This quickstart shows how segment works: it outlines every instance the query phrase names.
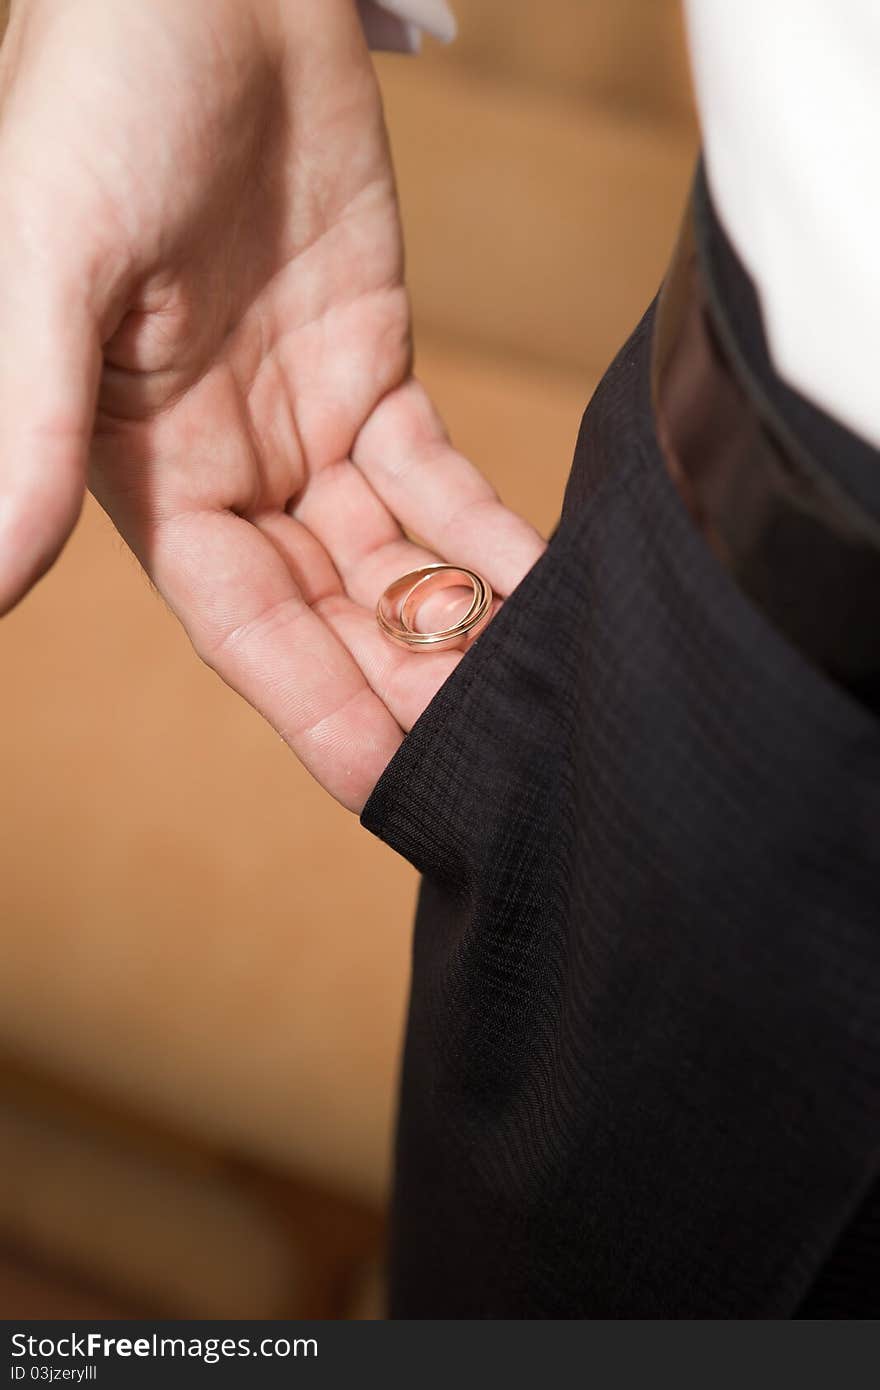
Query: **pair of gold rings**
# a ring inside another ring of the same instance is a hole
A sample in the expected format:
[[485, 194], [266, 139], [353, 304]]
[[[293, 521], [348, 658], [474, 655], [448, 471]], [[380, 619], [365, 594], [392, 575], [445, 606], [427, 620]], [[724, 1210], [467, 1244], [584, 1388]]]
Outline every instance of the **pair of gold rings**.
[[[390, 639], [414, 651], [440, 651], [461, 647], [465, 639], [478, 633], [489, 619], [494, 594], [487, 581], [470, 569], [439, 563], [409, 572], [396, 580], [385, 590], [377, 605], [376, 616], [379, 627]], [[468, 609], [454, 624], [439, 630], [423, 632], [416, 628], [416, 619], [419, 608], [431, 594], [449, 587], [472, 588], [472, 598]]]

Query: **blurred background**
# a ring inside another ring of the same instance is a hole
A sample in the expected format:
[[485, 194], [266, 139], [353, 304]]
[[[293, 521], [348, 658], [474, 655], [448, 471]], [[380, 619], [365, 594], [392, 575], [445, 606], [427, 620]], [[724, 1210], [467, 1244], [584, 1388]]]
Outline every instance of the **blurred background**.
[[[276, 736], [196, 660], [183, 636], [92, 502], [59, 564], [0, 630], [0, 1316], [381, 1317], [383, 1228], [396, 1078], [404, 1015], [416, 875], [311, 782]], [[400, 183], [416, 321], [417, 364], [461, 447], [488, 472], [507, 501], [548, 532], [556, 520], [581, 412], [602, 371], [654, 293], [669, 254], [697, 146], [679, 16], [673, 0], [454, 0], [462, 33], [449, 50], [430, 43], [419, 58], [378, 58]]]

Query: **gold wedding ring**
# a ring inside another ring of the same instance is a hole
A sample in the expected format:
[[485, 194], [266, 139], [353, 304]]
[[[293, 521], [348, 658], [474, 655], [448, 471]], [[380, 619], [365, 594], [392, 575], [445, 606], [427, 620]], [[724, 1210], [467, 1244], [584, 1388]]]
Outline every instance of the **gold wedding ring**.
[[[385, 591], [377, 604], [376, 615], [378, 626], [390, 639], [414, 651], [437, 651], [451, 649], [462, 645], [464, 639], [478, 633], [490, 617], [493, 594], [488, 582], [471, 569], [439, 563], [408, 572], [396, 580]], [[457, 622], [443, 629], [426, 632], [418, 631], [414, 623], [419, 609], [429, 595], [448, 587], [472, 588], [473, 594], [468, 609]]]

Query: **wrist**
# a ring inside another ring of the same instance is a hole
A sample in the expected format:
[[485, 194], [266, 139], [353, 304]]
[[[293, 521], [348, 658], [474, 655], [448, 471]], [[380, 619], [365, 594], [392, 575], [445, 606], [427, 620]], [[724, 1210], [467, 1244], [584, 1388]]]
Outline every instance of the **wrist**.
[[357, 0], [250, 0], [256, 20], [269, 45], [281, 56], [319, 53], [366, 47]]

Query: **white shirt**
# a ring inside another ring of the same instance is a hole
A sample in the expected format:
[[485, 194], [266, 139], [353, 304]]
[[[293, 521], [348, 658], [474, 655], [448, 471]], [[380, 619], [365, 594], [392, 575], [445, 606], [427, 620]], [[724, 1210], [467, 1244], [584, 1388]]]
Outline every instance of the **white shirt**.
[[[779, 375], [799, 392], [875, 446], [880, 447], [880, 5], [878, 0], [701, 0], [683, 0], [709, 186], [724, 227], [757, 288], [770, 352]], [[455, 19], [445, 0], [357, 0], [372, 46], [415, 51], [422, 31], [448, 42], [456, 35]]]

